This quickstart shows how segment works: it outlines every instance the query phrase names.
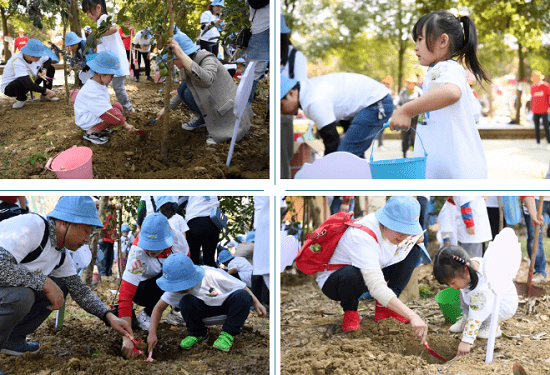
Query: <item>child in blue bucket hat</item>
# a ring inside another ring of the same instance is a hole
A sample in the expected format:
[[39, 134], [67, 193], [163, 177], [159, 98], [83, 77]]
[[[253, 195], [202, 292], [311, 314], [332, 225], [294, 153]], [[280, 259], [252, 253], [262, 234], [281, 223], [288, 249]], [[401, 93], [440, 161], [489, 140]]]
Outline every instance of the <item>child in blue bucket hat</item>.
[[0, 271], [0, 354], [19, 355], [38, 352], [41, 345], [37, 342], [27, 342], [26, 337], [34, 332], [45, 321], [52, 311], [60, 309], [69, 293], [74, 301], [83, 309], [101, 319], [123, 336], [133, 335], [130, 324], [112, 314], [99, 297], [90, 290], [76, 273], [69, 251], [74, 252], [90, 240], [91, 233], [97, 228], [102, 228], [93, 199], [88, 196], [65, 196], [60, 198], [55, 207], [46, 217], [33, 213], [26, 213], [3, 220], [0, 224]]
[[83, 84], [85, 84], [89, 78], [93, 77], [94, 72], [89, 70], [87, 66], [87, 55], [93, 54], [94, 50], [90, 48], [87, 52], [87, 54], [85, 50], [86, 40], [79, 37], [76, 33], [71, 31], [66, 34], [65, 40], [65, 44], [66, 48], [72, 55], [70, 59], [70, 65], [69, 72], [74, 70], [79, 73], [79, 77]]
[[229, 250], [223, 250], [219, 252], [217, 262], [218, 266], [223, 265], [226, 269], [229, 274], [237, 278], [242, 281], [246, 284], [248, 288], [252, 289], [252, 281], [253, 267], [246, 258], [232, 255]]
[[180, 346], [184, 349], [190, 349], [198, 343], [208, 340], [208, 330], [204, 323], [202, 318], [219, 315], [227, 315], [218, 339], [212, 344], [214, 348], [224, 351], [229, 351], [235, 338], [240, 332], [250, 312], [250, 306], [253, 305], [259, 317], [266, 317], [266, 309], [257, 299], [243, 282], [227, 274], [223, 270], [207, 266], [200, 266], [194, 265], [190, 258], [182, 254], [173, 254], [164, 262], [162, 277], [157, 280], [157, 284], [165, 292], [155, 307], [151, 320], [151, 326], [147, 340], [150, 352], [157, 343], [156, 329], [165, 308], [169, 305], [179, 304], [182, 315], [187, 324], [188, 336], [181, 341]]
[[[5, 66], [0, 87], [0, 91], [7, 96], [16, 98], [16, 102], [12, 106], [13, 109], [21, 109], [26, 103], [28, 92], [41, 92], [40, 101], [58, 101], [59, 99], [53, 91], [53, 81], [55, 69], [52, 65], [52, 61], [57, 61], [57, 57], [50, 48], [46, 47], [43, 43], [36, 39], [30, 39], [24, 47], [10, 58]], [[39, 85], [44, 82], [43, 86]]]
[[87, 64], [94, 73], [93, 77], [89, 79], [79, 92], [76, 98], [74, 105], [75, 119], [76, 125], [86, 131], [82, 138], [95, 144], [104, 144], [109, 140], [106, 134], [110, 133], [110, 128], [121, 126], [129, 132], [135, 132], [139, 130], [127, 123], [126, 119], [122, 113], [123, 109], [120, 103], [111, 104], [108, 90], [106, 86], [111, 82], [114, 76], [121, 74], [118, 57], [112, 51], [103, 51], [95, 56], [89, 55]]
[[210, 4], [208, 5], [207, 10], [203, 12], [200, 18], [201, 29], [200, 40], [200, 48], [209, 52], [217, 56], [219, 51], [218, 38], [219, 40], [220, 33], [226, 26], [224, 21], [220, 18], [221, 12], [224, 7], [224, 0], [215, 0]]
[[332, 300], [339, 301], [344, 311], [342, 330], [347, 332], [359, 329], [361, 318], [357, 312], [359, 296], [368, 291], [376, 300], [375, 321], [391, 317], [402, 322], [410, 321], [414, 332], [424, 343], [427, 335], [427, 325], [421, 318], [398, 299], [409, 280], [420, 256], [421, 249], [418, 244], [423, 244], [423, 233], [419, 222], [420, 204], [413, 196], [396, 196], [389, 199], [383, 208], [358, 220], [357, 223], [363, 225], [362, 229], [349, 227], [339, 241], [328, 264], [346, 265], [333, 271], [318, 272], [317, 282], [323, 293]]

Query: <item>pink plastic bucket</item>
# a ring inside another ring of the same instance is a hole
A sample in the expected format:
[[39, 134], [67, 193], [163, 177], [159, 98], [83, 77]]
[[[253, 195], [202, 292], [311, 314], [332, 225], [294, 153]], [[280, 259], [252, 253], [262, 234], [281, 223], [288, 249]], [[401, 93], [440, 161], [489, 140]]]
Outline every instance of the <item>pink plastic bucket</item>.
[[93, 153], [91, 149], [87, 147], [77, 147], [75, 144], [73, 147], [60, 153], [57, 157], [49, 159], [45, 168], [56, 173], [57, 177], [60, 179], [93, 179], [92, 162], [92, 155]]
[[95, 282], [95, 283], [100, 282], [101, 278], [100, 274], [94, 272], [92, 276], [92, 281]]

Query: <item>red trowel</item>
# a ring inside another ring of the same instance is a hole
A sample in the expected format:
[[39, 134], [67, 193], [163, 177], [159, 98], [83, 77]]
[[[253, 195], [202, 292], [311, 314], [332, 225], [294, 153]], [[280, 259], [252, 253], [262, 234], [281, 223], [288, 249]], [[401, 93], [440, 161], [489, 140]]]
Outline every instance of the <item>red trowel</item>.
[[437, 353], [432, 349], [430, 347], [427, 342], [424, 345], [430, 354], [436, 358], [440, 359], [441, 360], [445, 363], [447, 360], [443, 357]]

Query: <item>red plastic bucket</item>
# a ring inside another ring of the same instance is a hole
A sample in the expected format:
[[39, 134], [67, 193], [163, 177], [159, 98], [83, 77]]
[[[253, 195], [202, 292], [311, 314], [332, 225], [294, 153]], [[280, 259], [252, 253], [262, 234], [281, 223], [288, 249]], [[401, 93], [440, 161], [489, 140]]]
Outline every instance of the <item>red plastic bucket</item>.
[[92, 155], [93, 153], [91, 149], [87, 147], [77, 147], [75, 144], [73, 147], [60, 153], [54, 158], [49, 159], [45, 167], [47, 169], [55, 172], [59, 179], [93, 179], [92, 162]]

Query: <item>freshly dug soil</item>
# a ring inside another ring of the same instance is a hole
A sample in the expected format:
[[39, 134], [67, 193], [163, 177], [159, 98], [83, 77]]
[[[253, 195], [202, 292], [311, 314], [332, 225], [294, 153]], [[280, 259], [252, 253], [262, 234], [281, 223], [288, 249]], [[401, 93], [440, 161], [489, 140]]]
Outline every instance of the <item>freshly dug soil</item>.
[[[269, 321], [258, 317], [256, 312], [251, 312], [240, 335], [236, 336], [232, 347], [229, 352], [224, 352], [211, 347], [221, 331], [221, 326], [209, 327], [209, 340], [185, 351], [179, 347], [180, 341], [188, 335], [185, 327], [169, 325], [162, 319], [157, 332], [158, 343], [153, 352], [153, 363], [146, 361], [146, 354], [130, 360], [124, 358], [121, 353], [122, 338], [117, 332], [107, 327], [96, 317], [86, 313], [69, 297], [62, 329], [55, 330], [55, 313], [53, 313], [37, 331], [28, 337], [29, 340], [39, 342], [41, 346], [39, 353], [16, 356], [0, 355], [0, 369], [7, 375], [63, 375], [67, 374], [84, 375], [107, 374], [112, 375], [169, 374], [269, 374]], [[106, 304], [112, 303], [113, 295], [110, 291], [118, 289], [118, 283], [105, 281], [97, 285], [96, 292]], [[146, 341], [148, 333], [134, 328], [135, 339]]]
[[[135, 133], [129, 133], [120, 128], [111, 133], [109, 142], [103, 145], [96, 145], [82, 139], [83, 131], [75, 125], [73, 104], [67, 102], [64, 87], [53, 87], [60, 100], [56, 102], [27, 101], [26, 105], [18, 110], [11, 109], [15, 99], [4, 96], [0, 99], [0, 115], [2, 122], [0, 129], [0, 178], [56, 178], [55, 173], [44, 169], [47, 159], [75, 145], [90, 147], [94, 153], [92, 159], [94, 178], [155, 179], [265, 179], [269, 178], [269, 155], [266, 151], [269, 146], [269, 115], [266, 107], [267, 99], [266, 92], [259, 92], [253, 103], [254, 116], [249, 132], [236, 144], [230, 167], [225, 166], [229, 149], [229, 142], [212, 146], [206, 145], [207, 133], [206, 128], [190, 131], [183, 130], [180, 125], [193, 117], [192, 112], [183, 104], [170, 114], [170, 131], [168, 139], [168, 164], [164, 165], [161, 158], [162, 123], [155, 125], [151, 122], [163, 106], [164, 98], [163, 91], [164, 85], [145, 81], [136, 84], [131, 77], [127, 77], [126, 88], [131, 102], [137, 111], [126, 120], [132, 125], [147, 132], [150, 137], [142, 137]], [[110, 89], [112, 103], [117, 101], [114, 92]]]

